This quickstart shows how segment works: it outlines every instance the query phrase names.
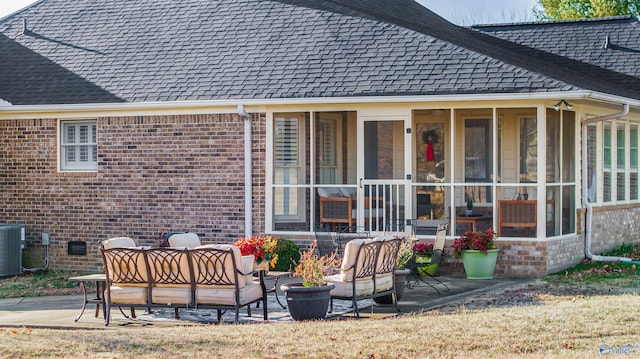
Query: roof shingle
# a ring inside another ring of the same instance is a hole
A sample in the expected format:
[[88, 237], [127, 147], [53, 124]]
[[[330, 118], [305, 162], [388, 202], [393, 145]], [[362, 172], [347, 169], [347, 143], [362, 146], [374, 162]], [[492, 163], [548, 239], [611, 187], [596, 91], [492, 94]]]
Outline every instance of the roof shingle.
[[[640, 86], [638, 78], [507, 41], [476, 31], [453, 25], [411, 0], [205, 0], [148, 0], [126, 1], [104, 0], [43, 0], [0, 21], [0, 63], [13, 65], [0, 67], [0, 97], [17, 104], [89, 103], [118, 101], [133, 102], [194, 100], [461, 94], [524, 93], [587, 89], [640, 99]], [[22, 18], [27, 19], [29, 33], [21, 34]]]

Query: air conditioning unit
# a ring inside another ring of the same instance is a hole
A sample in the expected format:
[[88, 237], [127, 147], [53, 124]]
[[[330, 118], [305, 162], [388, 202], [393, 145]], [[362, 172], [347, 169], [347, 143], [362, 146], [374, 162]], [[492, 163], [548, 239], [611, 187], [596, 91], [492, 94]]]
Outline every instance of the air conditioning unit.
[[22, 273], [22, 247], [25, 240], [25, 225], [0, 224], [0, 277], [10, 276], [20, 274]]

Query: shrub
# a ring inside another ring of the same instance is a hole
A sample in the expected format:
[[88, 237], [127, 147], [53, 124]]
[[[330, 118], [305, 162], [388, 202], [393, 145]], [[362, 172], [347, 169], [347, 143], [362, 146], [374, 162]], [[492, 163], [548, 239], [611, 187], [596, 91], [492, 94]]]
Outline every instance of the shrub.
[[272, 269], [276, 271], [291, 271], [295, 265], [300, 259], [300, 251], [297, 245], [291, 241], [287, 239], [279, 238], [281, 239], [277, 239], [277, 243], [275, 247], [275, 252], [278, 257], [278, 261]]

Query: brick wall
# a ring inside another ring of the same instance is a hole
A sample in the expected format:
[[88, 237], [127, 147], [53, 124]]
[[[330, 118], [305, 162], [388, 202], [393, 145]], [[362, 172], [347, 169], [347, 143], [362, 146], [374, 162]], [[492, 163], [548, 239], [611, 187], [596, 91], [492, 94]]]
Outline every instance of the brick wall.
[[[101, 270], [102, 264], [98, 248], [98, 241], [115, 236], [132, 236], [140, 245], [155, 244], [159, 233], [173, 230], [198, 232], [205, 243], [231, 241], [244, 234], [244, 123], [237, 115], [189, 115], [185, 116], [113, 117], [98, 118], [98, 173], [57, 173], [57, 123], [56, 119], [14, 120], [0, 122], [4, 152], [0, 157], [0, 199], [3, 205], [0, 209], [0, 222], [26, 224], [28, 236], [26, 255], [31, 263], [37, 263], [41, 253], [40, 232], [51, 233], [50, 268], [92, 271]], [[252, 120], [253, 152], [253, 199], [254, 232], [264, 232], [265, 134], [265, 115], [254, 115]], [[87, 256], [67, 254], [67, 241], [87, 241]]]
[[592, 236], [591, 252], [595, 254], [601, 254], [617, 247], [624, 243], [630, 244], [640, 242], [640, 205], [636, 204], [628, 205], [598, 207], [593, 209], [591, 238]]

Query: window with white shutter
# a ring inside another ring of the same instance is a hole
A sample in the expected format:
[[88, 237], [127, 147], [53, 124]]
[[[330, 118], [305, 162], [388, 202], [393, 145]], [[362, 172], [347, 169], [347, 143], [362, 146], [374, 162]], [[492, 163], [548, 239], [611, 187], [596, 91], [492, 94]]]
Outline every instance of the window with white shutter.
[[95, 119], [94, 121], [67, 121], [61, 122], [61, 130], [60, 167], [61, 171], [97, 171], [97, 127]]

